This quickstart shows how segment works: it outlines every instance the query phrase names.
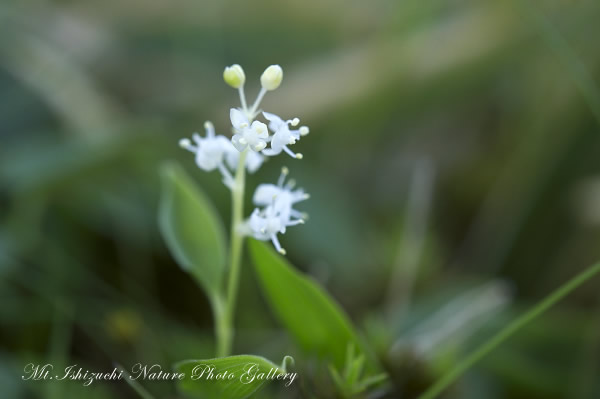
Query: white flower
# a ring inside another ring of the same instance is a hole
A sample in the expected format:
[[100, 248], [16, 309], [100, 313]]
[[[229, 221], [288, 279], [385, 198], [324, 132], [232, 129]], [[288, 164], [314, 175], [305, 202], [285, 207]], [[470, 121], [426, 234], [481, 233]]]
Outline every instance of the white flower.
[[195, 153], [195, 159], [198, 167], [206, 171], [211, 171], [219, 167], [223, 160], [224, 155], [226, 151], [228, 141], [227, 138], [221, 135], [216, 136], [213, 124], [207, 121], [204, 125], [206, 132], [206, 137], [202, 137], [197, 133], [193, 134], [194, 145], [188, 138], [180, 140], [180, 146], [189, 151]]
[[288, 223], [305, 218], [305, 214], [293, 209], [294, 205], [311, 197], [301, 189], [293, 190], [296, 182], [290, 181], [284, 185], [285, 179], [289, 172], [287, 168], [282, 168], [281, 174], [276, 185], [272, 184], [262, 184], [257, 187], [253, 197], [253, 201], [256, 206], [273, 206], [278, 215], [281, 217], [284, 225]]
[[250, 124], [246, 115], [238, 109], [232, 108], [230, 111], [230, 117], [235, 133], [233, 136], [231, 141], [237, 150], [241, 152], [248, 147], [256, 152], [262, 151], [266, 146], [266, 141], [269, 136], [267, 126], [263, 123], [259, 121], [255, 121]]
[[286, 224], [282, 219], [273, 206], [268, 206], [262, 210], [255, 208], [248, 221], [247, 225], [254, 238], [263, 241], [271, 240], [277, 251], [285, 256], [286, 252], [281, 246], [277, 236], [278, 233], [285, 233], [287, 226], [292, 226], [298, 224], [303, 224], [304, 220], [300, 219], [295, 221], [291, 221]]
[[300, 119], [296, 118], [285, 121], [275, 114], [263, 112], [264, 117], [269, 121], [269, 129], [275, 133], [270, 140], [271, 146], [269, 149], [262, 150], [264, 154], [270, 156], [278, 155], [282, 150], [291, 156], [298, 159], [302, 159], [302, 154], [292, 152], [287, 146], [293, 144], [303, 136], [309, 133], [308, 127], [304, 126], [294, 130], [290, 130], [290, 125], [294, 127], [298, 125]]
[[253, 200], [256, 205], [265, 207], [262, 210], [258, 208], [254, 210], [246, 224], [246, 228], [254, 238], [265, 241], [270, 239], [279, 253], [286, 254], [285, 250], [281, 246], [277, 237], [279, 233], [284, 234], [287, 227], [305, 223], [304, 222], [305, 215], [294, 209], [293, 205], [310, 197], [301, 189], [292, 191], [294, 183], [290, 182], [284, 186], [284, 180], [288, 173], [287, 168], [284, 168], [280, 177], [277, 185], [267, 184], [260, 185], [255, 192]]
[[261, 76], [260, 81], [261, 79], [261, 84], [263, 89], [270, 91], [277, 89], [280, 85], [282, 81], [283, 75], [282, 68], [278, 65], [272, 65], [267, 67]]
[[268, 207], [261, 211], [257, 207], [251, 215], [248, 222], [248, 226], [254, 238], [265, 241], [271, 240], [278, 252], [285, 254], [285, 250], [281, 246], [276, 235], [281, 232], [282, 226], [281, 220], [277, 215], [272, 207]]
[[[195, 154], [195, 160], [198, 167], [206, 171], [219, 170], [223, 177], [223, 182], [227, 187], [232, 188], [234, 180], [230, 172], [225, 165], [229, 166], [230, 169], [235, 170], [239, 157], [239, 152], [233, 145], [229, 139], [222, 135], [215, 135], [215, 130], [213, 124], [207, 120], [204, 125], [206, 132], [206, 137], [201, 137], [197, 132], [192, 135], [193, 142], [187, 138], [181, 139], [179, 143], [181, 147]], [[246, 162], [245, 166], [250, 173], [254, 172], [261, 166], [264, 159], [262, 155], [255, 153], [250, 153], [246, 158]]]

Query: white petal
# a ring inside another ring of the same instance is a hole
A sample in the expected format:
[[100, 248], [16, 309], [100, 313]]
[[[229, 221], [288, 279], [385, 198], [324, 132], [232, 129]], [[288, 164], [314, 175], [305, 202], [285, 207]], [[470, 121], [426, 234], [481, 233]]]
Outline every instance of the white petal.
[[229, 145], [226, 149], [225, 156], [225, 162], [229, 169], [234, 170], [236, 169], [240, 153], [234, 146], [231, 141], [227, 140]]
[[195, 152], [197, 151], [197, 147], [193, 145], [189, 139], [187, 138], [182, 138], [181, 140], [180, 138], [179, 145], [180, 147], [187, 150], [191, 152]]
[[219, 159], [211, 156], [207, 156], [206, 154], [201, 151], [198, 151], [196, 155], [196, 164], [202, 169], [206, 171], [211, 171], [215, 169], [218, 165], [219, 161]]
[[285, 127], [287, 127], [287, 123], [282, 119], [278, 116], [274, 114], [263, 112], [263, 114], [268, 121], [270, 122], [269, 124], [269, 128], [274, 132], [275, 132]]
[[251, 128], [258, 136], [260, 138], [264, 139], [268, 137], [269, 135], [267, 127], [265, 124], [259, 121], [254, 121], [251, 126]]
[[282, 123], [283, 121], [280, 117], [275, 114], [266, 112], [263, 112], [263, 116], [269, 121], [271, 122], [275, 122]]
[[272, 148], [270, 148], [262, 151], [262, 155], [263, 154], [267, 156], [274, 156], [278, 155], [281, 151], [281, 149], [278, 151]]
[[253, 197], [253, 201], [255, 205], [262, 206], [266, 206], [272, 203], [274, 198], [275, 198], [281, 193], [281, 189], [275, 185], [271, 184], [261, 184], [256, 189]]
[[230, 119], [233, 127], [237, 129], [242, 129], [246, 127], [248, 127], [248, 121], [245, 115], [239, 109], [233, 108], [230, 111]]
[[233, 145], [237, 150], [241, 152], [242, 151], [247, 147], [247, 144], [244, 144], [240, 143], [241, 136], [237, 134], [236, 134], [232, 137], [231, 141]]
[[217, 135], [213, 140], [218, 143], [224, 153], [227, 153], [231, 148], [233, 150], [231, 140], [226, 137], [222, 135]]
[[215, 136], [215, 130], [214, 126], [210, 121], [206, 121], [204, 125], [206, 133], [206, 137], [210, 138]]
[[295, 203], [306, 200], [309, 198], [309, 197], [310, 196], [301, 189], [297, 189], [299, 190], [292, 191], [291, 194], [291, 199], [292, 203]]
[[262, 141], [260, 141], [254, 145], [253, 144], [252, 149], [257, 152], [259, 152], [266, 148], [266, 142]]
[[197, 143], [195, 144], [201, 144], [204, 139], [197, 133], [197, 132], [192, 135], [193, 140]]
[[271, 148], [278, 153], [280, 153], [285, 145], [289, 144], [289, 139], [290, 137], [285, 131], [281, 130], [274, 135], [271, 141]]
[[248, 221], [248, 226], [250, 229], [254, 238], [261, 240], [265, 240], [269, 239], [269, 235], [266, 231], [266, 219], [262, 216], [261, 216], [258, 208], [256, 208], [251, 215]]
[[264, 156], [255, 152], [251, 152], [247, 154], [246, 163], [246, 167], [249, 173], [253, 173], [258, 170], [264, 161]]
[[286, 253], [285, 249], [282, 248], [277, 238], [276, 234], [274, 234], [271, 236], [271, 240], [273, 244], [276, 249], [280, 254], [285, 255]]

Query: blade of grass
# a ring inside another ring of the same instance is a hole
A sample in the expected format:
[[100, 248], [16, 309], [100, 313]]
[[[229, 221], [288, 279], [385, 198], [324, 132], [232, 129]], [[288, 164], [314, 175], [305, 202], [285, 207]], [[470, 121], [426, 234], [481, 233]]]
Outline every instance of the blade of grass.
[[596, 120], [600, 123], [600, 91], [592, 75], [581, 58], [557, 28], [552, 23], [549, 19], [545, 16], [530, 2], [519, 0], [520, 5], [523, 7], [539, 31], [540, 36], [546, 43], [551, 50], [555, 52], [559, 60], [563, 65], [574, 84], [579, 91], [589, 107]]
[[559, 287], [544, 299], [528, 311], [513, 321], [490, 339], [484, 343], [476, 350], [468, 356], [419, 396], [418, 399], [433, 399], [441, 393], [451, 384], [476, 363], [520, 329], [533, 320], [574, 290], [600, 272], [600, 262], [589, 267], [576, 276]]
[[124, 379], [130, 387], [136, 391], [141, 398], [146, 399], [155, 399], [153, 395], [152, 395], [136, 380], [132, 379], [130, 374], [126, 371], [124, 367], [117, 363], [115, 365], [119, 371], [121, 371], [125, 377]]
[[389, 313], [402, 322], [411, 305], [410, 301], [417, 278], [419, 264], [423, 255], [426, 239], [429, 215], [431, 211], [431, 202], [433, 194], [435, 178], [435, 169], [430, 159], [422, 158], [416, 163], [412, 178], [406, 210], [405, 224], [402, 238], [399, 244], [395, 262], [390, 278], [390, 284], [388, 290]]

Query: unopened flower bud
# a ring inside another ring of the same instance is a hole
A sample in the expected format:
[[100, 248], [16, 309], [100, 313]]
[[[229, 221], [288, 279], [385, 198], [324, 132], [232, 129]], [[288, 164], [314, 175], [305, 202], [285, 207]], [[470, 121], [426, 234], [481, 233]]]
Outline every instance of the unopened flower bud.
[[243, 86], [245, 82], [245, 74], [241, 66], [237, 64], [235, 64], [225, 68], [223, 75], [224, 81], [229, 85], [234, 88], [239, 88]]
[[277, 89], [280, 85], [283, 77], [283, 73], [282, 68], [278, 65], [271, 65], [264, 71], [260, 78], [262, 87], [266, 90], [271, 91]]

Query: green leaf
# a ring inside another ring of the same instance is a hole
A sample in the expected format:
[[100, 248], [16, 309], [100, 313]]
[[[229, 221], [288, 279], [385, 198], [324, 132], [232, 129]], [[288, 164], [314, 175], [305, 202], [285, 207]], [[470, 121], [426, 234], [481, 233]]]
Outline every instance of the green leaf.
[[357, 348], [362, 348], [349, 320], [342, 310], [317, 283], [299, 273], [283, 258], [262, 242], [250, 240], [249, 246], [257, 274], [264, 293], [274, 312], [304, 350], [329, 358], [339, 370], [344, 366], [348, 345], [353, 345]]
[[195, 277], [209, 295], [213, 298], [220, 290], [225, 268], [226, 252], [226, 240], [223, 226], [213, 206], [201, 190], [184, 171], [178, 164], [168, 163], [161, 167], [162, 190], [159, 208], [159, 227], [168, 247], [180, 266]]
[[[291, 385], [297, 377], [297, 373], [286, 372], [286, 362], [294, 360], [286, 355], [281, 367], [262, 357], [251, 355], [239, 355], [220, 358], [201, 360], [188, 360], [177, 363], [174, 367], [177, 372], [186, 374], [184, 378], [177, 383], [181, 392], [193, 398], [210, 399], [241, 399], [249, 396], [262, 388], [265, 383], [271, 381], [276, 381], [287, 386]], [[217, 379], [219, 375], [225, 377]]]

